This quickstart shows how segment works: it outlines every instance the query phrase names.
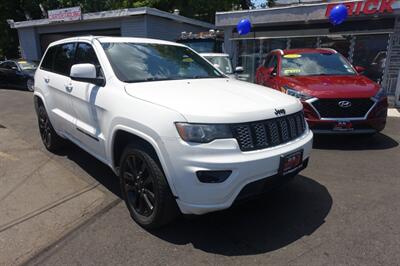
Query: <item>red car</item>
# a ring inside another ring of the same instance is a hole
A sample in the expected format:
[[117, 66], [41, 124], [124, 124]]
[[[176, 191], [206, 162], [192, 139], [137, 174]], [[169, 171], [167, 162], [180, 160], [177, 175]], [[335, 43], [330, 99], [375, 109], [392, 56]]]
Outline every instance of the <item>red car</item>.
[[386, 123], [388, 103], [386, 91], [374, 82], [359, 73], [365, 70], [361, 67], [354, 67], [340, 54], [334, 49], [308, 49], [274, 50], [267, 55], [262, 65], [256, 71], [256, 83], [275, 89], [300, 99], [304, 106], [304, 113], [310, 128], [315, 133], [349, 133], [372, 134], [383, 130]]

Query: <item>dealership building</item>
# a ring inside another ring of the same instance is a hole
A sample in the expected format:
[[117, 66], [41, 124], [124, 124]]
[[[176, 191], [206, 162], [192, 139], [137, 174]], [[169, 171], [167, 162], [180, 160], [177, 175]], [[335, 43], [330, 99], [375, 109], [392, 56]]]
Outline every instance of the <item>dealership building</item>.
[[[335, 49], [344, 55], [354, 65], [366, 67], [366, 75], [382, 84], [387, 90], [390, 95], [398, 95], [396, 89], [400, 68], [400, 0], [367, 0], [359, 1], [344, 2], [348, 9], [348, 19], [340, 25], [334, 26], [329, 23], [330, 10], [339, 3], [326, 3], [300, 4], [273, 8], [223, 12], [216, 13], [216, 27], [225, 31], [224, 43], [226, 52], [230, 54], [236, 66], [244, 66], [248, 81], [254, 81], [255, 71], [262, 61], [266, 53], [274, 49], [303, 48], [325, 47]], [[236, 26], [240, 20], [247, 18], [252, 22], [252, 31], [246, 35], [238, 35]]]
[[79, 7], [48, 11], [48, 18], [44, 19], [17, 22], [9, 21], [11, 27], [17, 29], [18, 33], [22, 57], [29, 60], [39, 61], [49, 43], [61, 39], [73, 36], [92, 35], [154, 38], [171, 41], [175, 41], [180, 37], [182, 32], [204, 32], [214, 28], [214, 25], [179, 15], [179, 12], [171, 13], [161, 11], [157, 9], [145, 7], [116, 10], [82, 14]]

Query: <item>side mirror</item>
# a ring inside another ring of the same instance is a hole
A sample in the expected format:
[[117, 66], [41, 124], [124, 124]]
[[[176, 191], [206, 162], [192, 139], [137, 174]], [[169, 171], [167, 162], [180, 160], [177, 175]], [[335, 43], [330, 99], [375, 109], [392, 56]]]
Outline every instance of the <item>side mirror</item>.
[[15, 66], [12, 66], [11, 69], [17, 71], [19, 69]]
[[356, 71], [360, 74], [363, 74], [361, 73], [365, 72], [366, 68], [365, 68], [361, 66], [356, 66], [354, 67]]
[[101, 78], [97, 77], [97, 73], [96, 68], [93, 64], [89, 64], [85, 63], [86, 64], [76, 64], [71, 67], [70, 76], [72, 80], [89, 83], [91, 83], [98, 86], [104, 86], [105, 82], [104, 78]]
[[235, 73], [238, 74], [242, 74], [244, 72], [244, 68], [241, 66], [237, 66], [235, 69]]

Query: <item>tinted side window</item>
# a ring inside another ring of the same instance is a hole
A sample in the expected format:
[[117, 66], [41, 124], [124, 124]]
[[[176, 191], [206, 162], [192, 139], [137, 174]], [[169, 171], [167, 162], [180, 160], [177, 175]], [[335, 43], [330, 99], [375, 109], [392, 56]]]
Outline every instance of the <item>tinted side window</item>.
[[97, 72], [97, 76], [102, 76], [100, 64], [95, 52], [93, 48], [90, 44], [84, 43], [79, 43], [77, 47], [76, 53], [75, 60], [74, 64], [80, 64], [87, 63], [95, 65]]
[[15, 63], [8, 61], [9, 62], [4, 62], [2, 66], [2, 68], [11, 70], [13, 67], [17, 67]]
[[267, 55], [266, 58], [265, 58], [263, 63], [264, 67], [268, 68], [268, 64], [271, 58], [271, 55]]
[[277, 60], [275, 55], [273, 55], [270, 59], [268, 63], [267, 64], [267, 68], [272, 68], [270, 67], [276, 68], [277, 64]]
[[75, 50], [75, 44], [73, 43], [69, 43], [67, 44], [63, 44], [58, 46], [55, 56], [54, 63], [54, 72], [64, 75], [69, 76], [70, 74], [70, 70], [73, 62]]
[[0, 64], [0, 68], [6, 69], [10, 69], [9, 68], [8, 62], [4, 62]]
[[53, 46], [48, 49], [45, 55], [41, 65], [40, 67], [41, 69], [49, 71], [53, 71], [53, 67], [54, 57], [57, 47], [58, 46]]

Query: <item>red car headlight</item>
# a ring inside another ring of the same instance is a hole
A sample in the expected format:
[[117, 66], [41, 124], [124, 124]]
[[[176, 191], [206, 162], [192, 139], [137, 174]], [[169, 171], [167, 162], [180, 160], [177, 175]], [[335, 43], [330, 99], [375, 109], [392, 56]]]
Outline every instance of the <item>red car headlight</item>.
[[290, 87], [285, 85], [281, 88], [282, 92], [283, 92], [289, 95], [297, 98], [301, 100], [301, 101], [305, 101], [315, 97], [302, 92], [301, 92]]

